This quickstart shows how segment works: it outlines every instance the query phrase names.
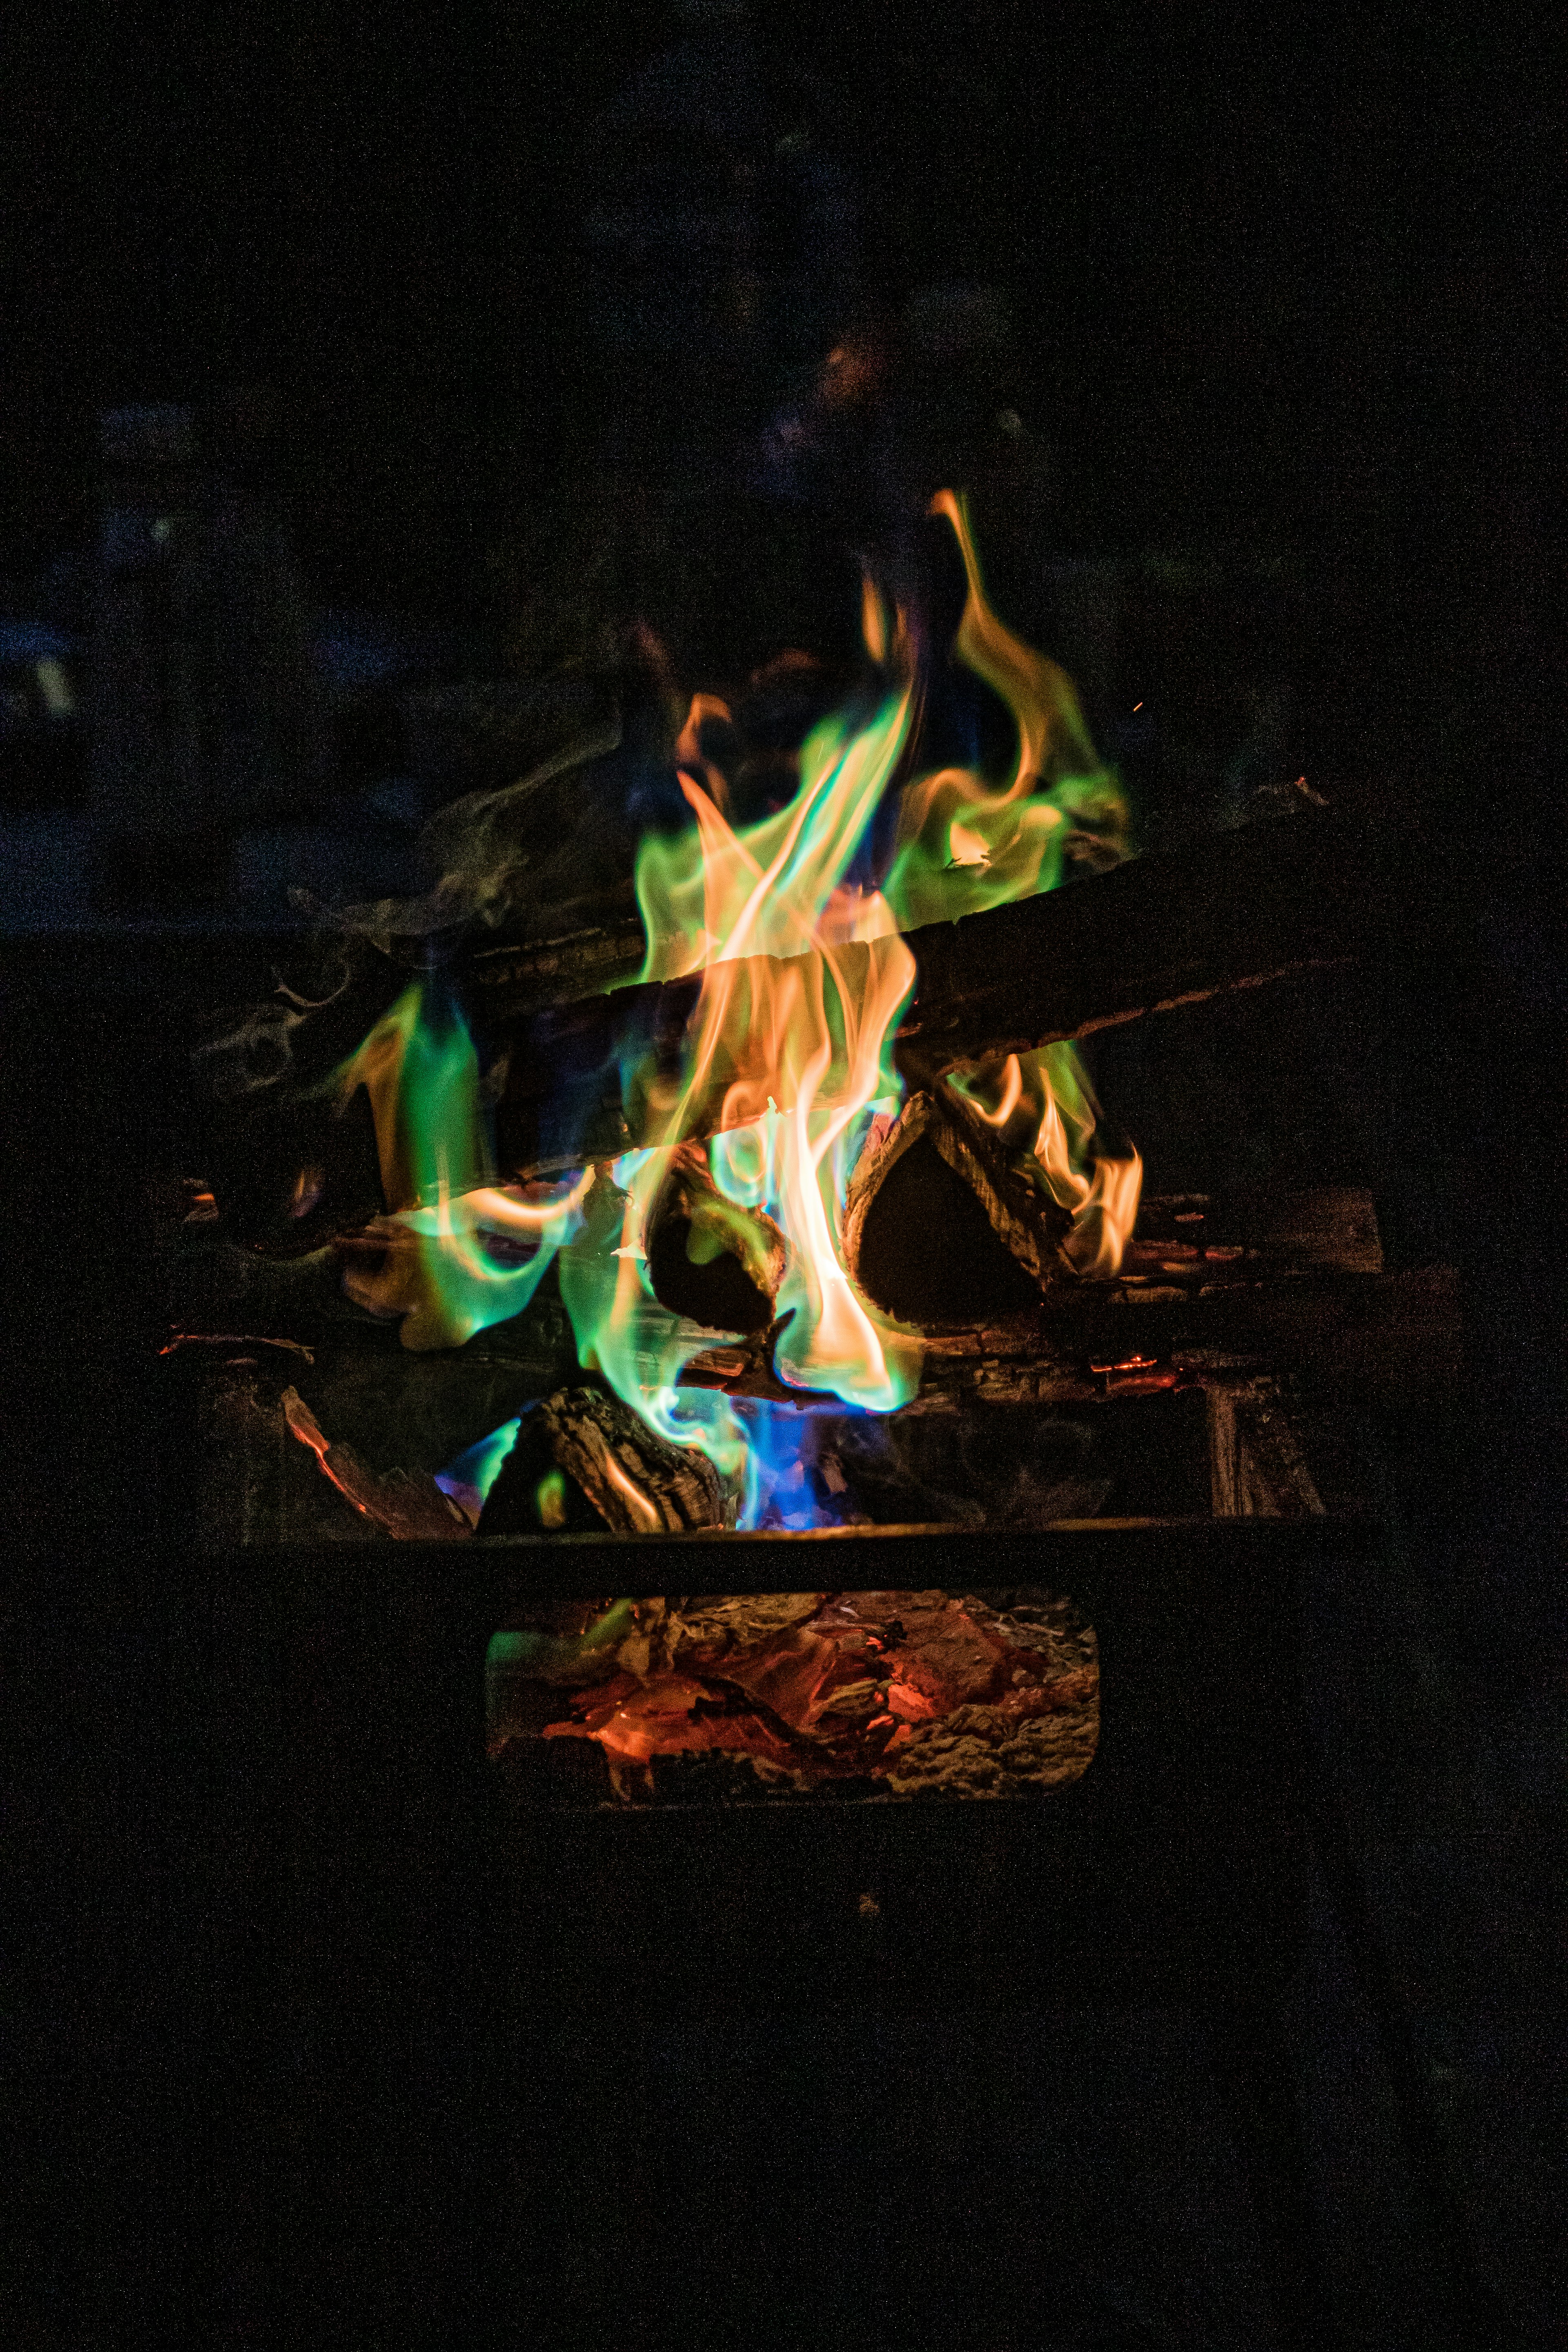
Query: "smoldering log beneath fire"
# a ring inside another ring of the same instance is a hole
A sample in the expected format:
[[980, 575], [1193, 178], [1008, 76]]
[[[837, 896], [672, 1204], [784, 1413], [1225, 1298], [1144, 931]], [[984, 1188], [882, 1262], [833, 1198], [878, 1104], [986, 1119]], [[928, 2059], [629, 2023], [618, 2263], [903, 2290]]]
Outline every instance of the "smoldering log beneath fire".
[[[742, 1413], [780, 1414], [763, 1500], [767, 1524], [1034, 1526], [1068, 1518], [1310, 1508], [1310, 1480], [1279, 1477], [1263, 1459], [1255, 1383], [1292, 1370], [1309, 1385], [1302, 1394], [1352, 1447], [1363, 1412], [1406, 1408], [1456, 1377], [1461, 1337], [1454, 1276], [1442, 1268], [1384, 1275], [1373, 1205], [1364, 1192], [1333, 1187], [1311, 1192], [1147, 1199], [1119, 1282], [1060, 1286], [1022, 1310], [928, 1334], [920, 1394], [896, 1416], [863, 1416], [778, 1381], [764, 1335], [715, 1345], [688, 1363], [686, 1381], [728, 1390]], [[179, 1393], [181, 1423], [195, 1432], [190, 1506], [207, 1542], [379, 1538], [407, 1527], [412, 1485], [428, 1482], [478, 1440], [521, 1413], [521, 1431], [482, 1513], [487, 1534], [639, 1526], [602, 1509], [552, 1444], [555, 1415], [531, 1409], [584, 1385], [562, 1302], [547, 1287], [522, 1315], [447, 1354], [407, 1354], [391, 1326], [370, 1319], [341, 1299], [323, 1260], [248, 1258], [209, 1223], [179, 1227], [181, 1257], [171, 1269], [170, 1321], [187, 1339], [159, 1363], [159, 1380]], [[289, 1432], [281, 1394], [297, 1387], [329, 1448], [358, 1455], [388, 1513], [365, 1515]], [[631, 1446], [617, 1463], [633, 1485], [653, 1433], [622, 1407]], [[721, 1524], [710, 1499], [672, 1524]], [[1310, 1479], [1323, 1479], [1321, 1447], [1312, 1443]], [[952, 1253], [927, 1241], [924, 1257], [944, 1264]]]
[[824, 1795], [880, 1799], [1037, 1797], [1083, 1774], [1099, 1738], [1099, 1672], [1096, 1636], [1069, 1600], [1032, 1587], [989, 1592], [871, 1591], [614, 1601], [521, 1620], [493, 1639], [487, 1667], [488, 1745], [519, 1801], [563, 1804]]

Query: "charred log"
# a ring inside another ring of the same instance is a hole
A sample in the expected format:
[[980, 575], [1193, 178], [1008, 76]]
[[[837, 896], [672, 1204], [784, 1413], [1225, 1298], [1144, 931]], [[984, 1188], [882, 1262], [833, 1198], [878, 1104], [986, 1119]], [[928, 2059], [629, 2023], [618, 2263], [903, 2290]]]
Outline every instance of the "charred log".
[[1027, 1307], [1062, 1265], [1057, 1247], [1070, 1221], [940, 1099], [923, 1093], [915, 1095], [890, 1124], [878, 1119], [848, 1187], [844, 1230], [846, 1267], [869, 1298], [899, 1319], [930, 1329], [969, 1328]]
[[1195, 1193], [1144, 1200], [1122, 1260], [1124, 1276], [1213, 1285], [1299, 1273], [1331, 1271], [1369, 1276], [1384, 1272], [1384, 1255], [1373, 1196], [1363, 1187], [1333, 1186], [1213, 1194]]
[[1122, 1260], [1123, 1289], [1196, 1286], [1205, 1294], [1264, 1278], [1331, 1272], [1374, 1276], [1384, 1268], [1373, 1196], [1363, 1187], [1336, 1186], [1220, 1194], [1190, 1194], [1144, 1200]]
[[983, 1355], [959, 1381], [960, 1392], [999, 1402], [1048, 1401], [1077, 1394], [1135, 1393], [1136, 1386], [1249, 1369], [1263, 1371], [1287, 1367], [1320, 1374], [1346, 1398], [1386, 1403], [1409, 1402], [1429, 1394], [1458, 1374], [1462, 1332], [1456, 1275], [1439, 1266], [1396, 1276], [1302, 1279], [1240, 1285], [1209, 1295], [1170, 1292], [1149, 1304], [1129, 1305], [1135, 1294], [1108, 1285], [1098, 1297], [1085, 1292], [1038, 1319], [1039, 1337], [1032, 1349], [1021, 1335], [982, 1337]]
[[1322, 1514], [1324, 1507], [1288, 1411], [1279, 1381], [1268, 1377], [1236, 1378], [1213, 1377], [1205, 1383], [1211, 1474], [1211, 1507], [1215, 1517], [1299, 1517]]
[[[1344, 1397], [1361, 1403], [1405, 1404], [1433, 1394], [1459, 1373], [1462, 1337], [1457, 1275], [1440, 1265], [1397, 1276], [1256, 1278], [1224, 1286], [1089, 1284], [1053, 1290], [1048, 1300], [973, 1330], [937, 1332], [927, 1337], [921, 1390], [905, 1412], [959, 1411], [973, 1404], [1069, 1405], [1146, 1393], [1237, 1373], [1290, 1368], [1319, 1374]], [[695, 1358], [682, 1375], [687, 1382], [810, 1406], [814, 1400], [779, 1381], [771, 1368], [765, 1340]], [[823, 1398], [823, 1410], [839, 1410], [835, 1400]]]
[[517, 1020], [546, 1006], [568, 1003], [632, 982], [644, 966], [647, 950], [643, 927], [629, 887], [611, 900], [566, 907], [552, 936], [509, 946], [480, 949], [468, 961], [466, 981], [480, 1003], [489, 1002], [504, 1019]]
[[395, 1469], [384, 1474], [374, 1473], [349, 1445], [330, 1443], [295, 1388], [284, 1389], [281, 1410], [291, 1434], [316, 1454], [321, 1471], [356, 1511], [395, 1538], [406, 1540], [447, 1540], [471, 1536], [474, 1525], [427, 1474]]
[[559, 1391], [538, 1408], [538, 1416], [555, 1462], [595, 1507], [605, 1526], [623, 1534], [658, 1533], [733, 1525], [733, 1509], [710, 1463], [695, 1450], [667, 1444], [626, 1406], [601, 1391], [579, 1388]]

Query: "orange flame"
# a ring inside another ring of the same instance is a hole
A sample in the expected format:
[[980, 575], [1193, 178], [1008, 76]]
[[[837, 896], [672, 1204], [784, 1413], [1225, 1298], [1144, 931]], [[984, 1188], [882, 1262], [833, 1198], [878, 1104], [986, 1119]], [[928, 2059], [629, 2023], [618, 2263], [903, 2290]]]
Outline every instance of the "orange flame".
[[[798, 788], [784, 809], [740, 830], [731, 824], [723, 768], [704, 751], [704, 730], [731, 721], [728, 705], [710, 693], [693, 696], [676, 743], [677, 776], [693, 824], [681, 836], [644, 839], [636, 882], [647, 942], [644, 981], [701, 975], [676, 1071], [650, 1045], [622, 1072], [629, 1129], [648, 1139], [608, 1171], [622, 1193], [610, 1234], [592, 1209], [593, 1171], [554, 1187], [503, 1185], [491, 1159], [476, 1051], [459, 1013], [435, 977], [408, 989], [333, 1078], [343, 1101], [362, 1084], [370, 1095], [388, 1215], [368, 1232], [347, 1286], [369, 1307], [400, 1317], [405, 1348], [448, 1347], [524, 1307], [555, 1260], [582, 1359], [668, 1439], [701, 1445], [724, 1475], [759, 1476], [733, 1405], [717, 1391], [677, 1386], [683, 1368], [714, 1336], [683, 1322], [653, 1294], [645, 1238], [675, 1150], [702, 1134], [713, 1185], [739, 1211], [763, 1210], [785, 1240], [773, 1359], [783, 1380], [886, 1412], [915, 1394], [923, 1343], [858, 1293], [845, 1266], [842, 1217], [858, 1150], [902, 1097], [890, 1043], [916, 973], [904, 932], [1054, 887], [1072, 865], [1104, 866], [1127, 853], [1127, 811], [1113, 774], [1098, 762], [1071, 681], [1005, 627], [987, 604], [963, 500], [944, 490], [931, 503], [954, 529], [968, 580], [955, 655], [999, 696], [1014, 719], [1016, 750], [1002, 780], [956, 766], [907, 779], [903, 765], [919, 709], [919, 644], [907, 614], [865, 580], [861, 614], [872, 701], [822, 721], [800, 750]], [[1136, 1212], [1142, 1166], [1131, 1148], [1107, 1149], [1089, 1082], [1068, 1043], [950, 1076], [952, 1096], [1071, 1218], [1062, 1256], [1084, 1276], [1115, 1272]], [[873, 823], [898, 782], [891, 856]], [[876, 842], [879, 886], [864, 877]]]
[[786, 809], [738, 835], [690, 771], [679, 772], [696, 833], [675, 843], [646, 844], [637, 882], [649, 941], [645, 978], [703, 972], [677, 1083], [662, 1087], [639, 1073], [650, 1148], [619, 1164], [627, 1196], [613, 1266], [563, 1261], [563, 1286], [584, 1352], [664, 1434], [691, 1439], [690, 1414], [702, 1412], [710, 1453], [742, 1454], [740, 1429], [718, 1434], [721, 1400], [673, 1402], [668, 1392], [682, 1361], [708, 1342], [686, 1338], [652, 1295], [641, 1239], [666, 1174], [668, 1151], [699, 1128], [699, 1107], [722, 1086], [721, 1131], [708, 1146], [714, 1183], [741, 1208], [765, 1207], [786, 1236], [789, 1250], [776, 1305], [783, 1324], [773, 1360], [786, 1382], [831, 1389], [853, 1402], [885, 1411], [914, 1393], [921, 1344], [857, 1293], [842, 1263], [841, 1222], [852, 1129], [873, 1100], [898, 1092], [888, 1057], [892, 1028], [914, 980], [915, 962], [879, 893], [846, 887], [843, 877], [907, 737], [911, 697], [907, 682], [864, 728], [829, 720], [804, 747], [800, 792]]
[[1073, 1046], [1064, 1042], [1022, 1055], [1014, 1054], [985, 1071], [952, 1072], [945, 1082], [968, 1113], [995, 1130], [1016, 1161], [1073, 1217], [1062, 1253], [1075, 1272], [1085, 1278], [1105, 1278], [1117, 1274], [1136, 1219], [1142, 1186], [1142, 1158], [1131, 1145], [1111, 1152], [1097, 1147], [1100, 1110]]
[[1098, 760], [1073, 684], [1065, 672], [1007, 629], [987, 603], [964, 500], [945, 489], [931, 501], [931, 512], [943, 516], [955, 530], [969, 589], [954, 646], [956, 656], [998, 695], [1013, 719], [1017, 741], [1011, 776], [998, 786], [971, 769], [946, 767], [910, 785], [903, 794], [897, 856], [886, 889], [904, 929], [957, 917], [1054, 887], [1071, 865], [1108, 866], [1127, 854], [1126, 807], [1114, 776]]
[[717, 763], [703, 757], [700, 734], [704, 721], [711, 719], [731, 722], [730, 707], [719, 697], [700, 692], [693, 697], [687, 718], [675, 746], [674, 758], [681, 771], [700, 770], [708, 796], [721, 810], [727, 805], [728, 787], [723, 772]]

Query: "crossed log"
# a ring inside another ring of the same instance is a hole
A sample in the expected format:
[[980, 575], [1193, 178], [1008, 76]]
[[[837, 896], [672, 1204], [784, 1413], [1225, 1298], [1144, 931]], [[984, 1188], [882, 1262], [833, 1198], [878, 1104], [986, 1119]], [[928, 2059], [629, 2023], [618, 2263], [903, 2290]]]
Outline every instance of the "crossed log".
[[[894, 1048], [912, 1099], [940, 1100], [942, 1072], [1329, 964], [1428, 961], [1459, 952], [1479, 905], [1469, 851], [1305, 813], [1136, 861], [1052, 894], [908, 935], [918, 980]], [[1342, 1234], [1330, 1255], [1269, 1247], [1239, 1282], [1208, 1262], [1196, 1282], [1176, 1273], [1195, 1227], [1173, 1228], [1145, 1267], [1137, 1240], [1116, 1286], [1041, 1280], [1054, 1246], [1047, 1209], [1014, 1199], [949, 1118], [900, 1165], [941, 1188], [942, 1160], [1014, 1261], [1033, 1307], [1015, 1330], [1008, 1302], [953, 1319], [944, 1343], [942, 1311], [907, 1311], [932, 1336], [927, 1387], [1070, 1396], [1100, 1381], [1093, 1364], [1113, 1365], [1117, 1382], [1142, 1376], [1131, 1360], [1218, 1350], [1227, 1362], [1311, 1359], [1315, 1349], [1377, 1392], [1403, 1393], [1451, 1371], [1458, 1339], [1450, 1281], [1429, 1297], [1415, 1278], [1379, 1276]], [[607, 1160], [655, 1136], [636, 1127], [622, 1096], [622, 1062], [662, 1054], [678, 1067], [701, 982], [611, 987], [641, 967], [641, 925], [598, 905], [561, 937], [471, 953], [459, 976], [475, 1025], [490, 1054], [506, 1053], [509, 1071], [498, 1118], [499, 1162], [508, 1176]], [[723, 1349], [710, 1377], [744, 1389], [763, 1379], [772, 1283], [767, 1234], [747, 1258], [686, 1247], [704, 1214], [700, 1153], [674, 1154], [667, 1210], [675, 1230], [651, 1238], [679, 1272], [677, 1309], [710, 1328], [756, 1334], [742, 1350]], [[364, 1220], [351, 1186], [320, 1232], [291, 1231], [315, 1246]], [[717, 1121], [730, 1072], [720, 1072], [689, 1121], [692, 1139]], [[755, 1291], [754, 1314], [705, 1295], [716, 1279]], [[936, 1260], [964, 1255], [952, 1228]], [[246, 1283], [279, 1276], [247, 1258]], [[364, 1181], [374, 1193], [374, 1152], [366, 1140]], [[1048, 1286], [1050, 1330], [1037, 1323]], [[982, 1328], [995, 1335], [976, 1355], [973, 1339]], [[342, 1122], [332, 1121], [328, 1142], [341, 1149]]]
[[[1327, 816], [1308, 813], [1215, 835], [1178, 853], [1150, 856], [1051, 893], [907, 934], [919, 976], [896, 1038], [895, 1059], [909, 1086], [928, 1087], [952, 1066], [1000, 1057], [1337, 962], [1443, 952], [1474, 918], [1473, 879], [1459, 851], [1392, 829], [1350, 828]], [[676, 1070], [700, 991], [700, 975], [661, 983], [626, 984], [643, 961], [641, 926], [629, 914], [555, 938], [473, 953], [463, 970], [464, 992], [487, 1039], [508, 1055], [508, 1076], [498, 1112], [498, 1156], [506, 1170], [527, 1174], [611, 1157], [665, 1137], [656, 1119], [622, 1096], [621, 1071], [642, 1056]], [[713, 1132], [738, 1065], [716, 1062], [703, 1092], [687, 1107], [686, 1138]], [[836, 951], [850, 980], [870, 950], [853, 945]]]
[[[1451, 954], [1474, 919], [1474, 878], [1460, 849], [1305, 812], [1140, 860], [1054, 893], [907, 935], [919, 974], [894, 1049], [911, 1097], [900, 1128], [922, 1133], [1010, 1255], [1036, 1307], [1005, 1312], [974, 1360], [975, 1316], [955, 1317], [944, 1343], [941, 1306], [899, 1303], [932, 1338], [924, 1396], [929, 1406], [950, 1393], [1068, 1400], [1104, 1388], [1089, 1365], [1109, 1363], [1112, 1386], [1137, 1383], [1139, 1359], [1206, 1365], [1320, 1358], [1373, 1391], [1407, 1393], [1454, 1371], [1458, 1342], [1451, 1277], [1385, 1277], [1364, 1195], [1335, 1196], [1328, 1244], [1278, 1233], [1248, 1265], [1182, 1265], [1193, 1236], [1135, 1243], [1117, 1284], [1061, 1284], [1052, 1204], [1021, 1195], [940, 1082], [942, 1073], [1326, 966]], [[578, 1163], [659, 1139], [623, 1097], [620, 1071], [640, 1053], [678, 1069], [701, 980], [615, 987], [641, 960], [641, 929], [628, 918], [543, 942], [476, 954], [466, 971], [469, 1000], [488, 1033], [511, 1048], [498, 1133], [502, 1164], [523, 1171]], [[866, 1246], [879, 1184], [910, 1138], [903, 1132], [856, 1173], [846, 1231], [850, 1270], [876, 1294]], [[762, 1333], [687, 1375], [755, 1392], [776, 1392]], [[736, 1065], [716, 1066], [683, 1131], [695, 1139], [716, 1126]], [[660, 1210], [678, 1228], [663, 1251], [675, 1263], [689, 1204], [674, 1185]], [[700, 1307], [681, 1297], [700, 1322], [756, 1328]], [[951, 1223], [943, 1250], [966, 1255]], [[868, 950], [837, 950], [847, 964]]]

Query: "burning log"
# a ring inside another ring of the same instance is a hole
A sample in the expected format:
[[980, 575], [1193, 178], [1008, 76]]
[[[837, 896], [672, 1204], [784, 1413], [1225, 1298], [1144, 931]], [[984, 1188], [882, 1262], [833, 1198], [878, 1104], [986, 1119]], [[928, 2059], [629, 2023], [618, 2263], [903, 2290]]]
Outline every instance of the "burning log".
[[734, 1511], [710, 1463], [694, 1449], [668, 1444], [618, 1400], [594, 1389], [560, 1390], [537, 1409], [554, 1461], [586, 1496], [611, 1530], [629, 1535], [732, 1526]]
[[970, 1325], [1023, 1307], [1067, 1268], [1060, 1246], [1071, 1225], [1070, 1216], [1000, 1151], [985, 1132], [946, 1096], [914, 1094], [895, 1119], [879, 1116], [849, 1184], [842, 1241], [847, 1269], [871, 1298], [898, 1318], [929, 1329]]
[[[942, 1336], [998, 1325], [1027, 1310], [1074, 1269], [1062, 1246], [1072, 1221], [1021, 1161], [1005, 1158], [992, 1135], [945, 1094], [913, 1097], [896, 1120], [878, 1119], [849, 1185], [844, 1238], [847, 1267], [870, 1297], [891, 1315]], [[1092, 1296], [1145, 1307], [1216, 1295], [1236, 1286], [1315, 1273], [1379, 1274], [1384, 1261], [1371, 1195], [1359, 1188], [1340, 1187], [1216, 1202], [1203, 1194], [1145, 1202], [1123, 1255], [1121, 1282], [1097, 1285]]]
[[350, 1446], [331, 1443], [295, 1389], [288, 1387], [281, 1397], [283, 1413], [291, 1434], [316, 1454], [321, 1471], [362, 1516], [379, 1526], [395, 1538], [409, 1540], [448, 1540], [471, 1536], [474, 1525], [428, 1475], [395, 1470], [380, 1475], [368, 1467]]
[[[1464, 908], [1450, 858], [1394, 833], [1354, 833], [1310, 812], [1206, 838], [1187, 851], [1135, 859], [1086, 882], [906, 934], [918, 968], [914, 994], [898, 1031], [894, 1058], [910, 1086], [926, 1089], [957, 1063], [983, 1063], [1339, 961], [1428, 951], [1458, 930]], [[697, 1004], [702, 975], [586, 994], [641, 968], [640, 934], [629, 921], [614, 931], [474, 955], [463, 980], [481, 1027], [510, 1061], [497, 1121], [500, 1160], [519, 1171], [606, 1158], [662, 1137], [660, 1121], [643, 1099], [624, 1097], [620, 1073], [641, 1060], [675, 1067]], [[685, 1134], [697, 1137], [719, 1129], [737, 1069], [726, 1057], [688, 1100]], [[876, 945], [854, 941], [837, 950], [851, 983]], [[755, 964], [787, 970], [784, 960], [756, 958]]]
[[[1440, 1265], [1396, 1276], [1338, 1277], [1331, 1274], [1209, 1286], [1097, 1284], [1053, 1291], [1050, 1300], [971, 1330], [933, 1333], [926, 1339], [920, 1391], [904, 1412], [960, 1412], [974, 1405], [1078, 1405], [1285, 1365], [1320, 1375], [1348, 1399], [1385, 1404], [1405, 1403], [1430, 1393], [1458, 1374], [1462, 1335], [1456, 1273]], [[812, 1397], [778, 1381], [769, 1365], [765, 1341], [695, 1357], [681, 1377], [689, 1383], [837, 1412], [837, 1400]]]

